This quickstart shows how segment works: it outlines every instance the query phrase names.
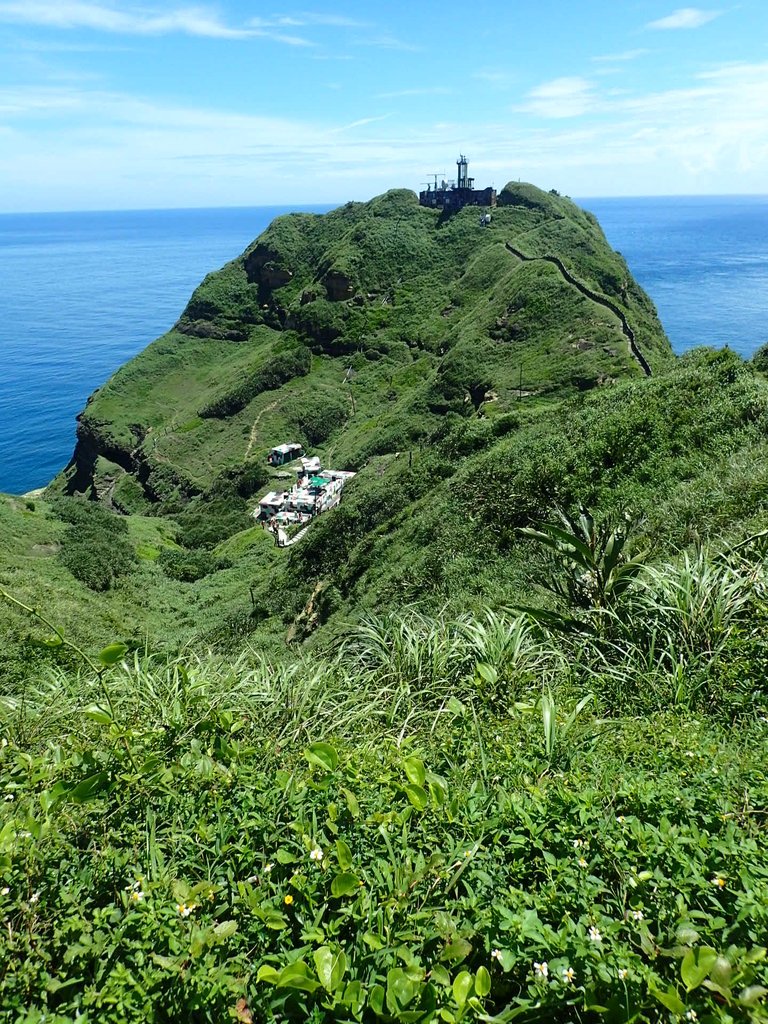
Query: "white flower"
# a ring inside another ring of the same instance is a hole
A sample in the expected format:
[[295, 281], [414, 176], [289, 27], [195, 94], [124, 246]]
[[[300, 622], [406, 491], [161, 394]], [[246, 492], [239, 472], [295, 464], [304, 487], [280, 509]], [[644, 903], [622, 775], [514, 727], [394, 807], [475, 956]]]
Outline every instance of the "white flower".
[[4, 798], [6, 802], [12, 802], [14, 799], [14, 795], [11, 793], [7, 793]]
[[579, 858], [578, 863], [579, 867], [584, 868], [588, 867], [588, 862], [583, 857]]
[[5, 896], [9, 894], [10, 892], [10, 887], [6, 886], [1, 889], [0, 890], [0, 895]]
[[501, 961], [502, 957], [501, 951], [497, 948], [492, 950], [490, 955], [493, 960]]
[[144, 892], [140, 889], [134, 889], [130, 892], [130, 898], [132, 902], [139, 903], [144, 901], [145, 896]]
[[624, 815], [618, 815], [616, 819], [617, 823], [622, 824], [626, 821], [626, 819]]
[[642, 911], [638, 910], [633, 910], [630, 916], [636, 921], [641, 921], [644, 919], [644, 915]]
[[693, 1022], [697, 1020], [697, 1014], [695, 1010], [691, 1009], [685, 1012], [685, 1019], [689, 1021]]
[[577, 838], [573, 840], [573, 846], [576, 850], [577, 849], [585, 845], [586, 845], [582, 839]]
[[726, 879], [719, 875], [714, 875], [711, 880], [712, 884], [719, 888], [724, 888], [726, 885]]
[[618, 976], [619, 980], [624, 980], [628, 977], [629, 971], [625, 968], [620, 968], [618, 971]]
[[574, 983], [575, 977], [575, 970], [571, 967], [566, 967], [562, 972], [562, 976], [565, 983], [570, 984]]
[[316, 847], [311, 850], [310, 855], [310, 860], [318, 862], [322, 861], [324, 855], [322, 849]]
[[40, 897], [40, 891], [36, 891], [36, 892], [32, 894], [29, 901], [31, 904], [35, 904], [39, 901]]
[[272, 862], [265, 864], [263, 871], [264, 870], [265, 875], [266, 874], [270, 873], [273, 867], [274, 866]]
[[598, 928], [594, 926], [590, 926], [588, 933], [589, 940], [597, 943], [602, 942], [602, 936]]
[[197, 905], [195, 903], [185, 904], [187, 903], [182, 903], [177, 905], [177, 910], [180, 915], [185, 918], [190, 916], [195, 909]]
[[546, 979], [548, 976], [549, 971], [547, 962], [534, 962], [533, 968], [536, 975], [541, 978]]

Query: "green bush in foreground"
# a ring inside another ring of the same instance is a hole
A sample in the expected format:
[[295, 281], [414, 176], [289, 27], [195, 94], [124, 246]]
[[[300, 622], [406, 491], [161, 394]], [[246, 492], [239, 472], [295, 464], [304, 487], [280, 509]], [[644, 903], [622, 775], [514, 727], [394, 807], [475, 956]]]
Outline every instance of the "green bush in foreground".
[[[286, 665], [245, 657], [233, 665], [205, 659], [165, 664], [143, 659], [75, 677], [59, 672], [20, 701], [1, 701], [0, 912], [3, 916], [0, 1004], [8, 1021], [375, 1021], [667, 1021], [764, 1022], [768, 987], [768, 862], [763, 833], [768, 801], [764, 722], [744, 717], [738, 729], [658, 710], [645, 721], [623, 716], [632, 704], [607, 710], [599, 677], [584, 663], [564, 664], [561, 653], [521, 620], [509, 623], [489, 613], [484, 620], [373, 622], [358, 631], [335, 659], [309, 658]], [[123, 657], [120, 647], [101, 652], [106, 665]]]

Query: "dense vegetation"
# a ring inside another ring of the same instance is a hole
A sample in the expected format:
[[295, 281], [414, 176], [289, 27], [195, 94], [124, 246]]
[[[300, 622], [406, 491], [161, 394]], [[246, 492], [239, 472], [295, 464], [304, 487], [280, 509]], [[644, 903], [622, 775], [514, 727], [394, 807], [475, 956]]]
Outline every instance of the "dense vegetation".
[[[652, 307], [590, 217], [567, 200], [518, 183], [503, 190], [491, 229], [480, 229], [472, 210], [444, 219], [400, 191], [323, 216], [281, 217], [242, 257], [202, 282], [173, 332], [120, 371], [86, 408], [74, 464], [43, 496], [0, 499], [0, 1019], [11, 1022], [430, 1021], [768, 1022], [768, 861], [766, 857], [768, 674], [768, 388], [761, 354], [750, 365], [729, 351], [700, 350], [673, 361]], [[249, 515], [258, 496], [281, 481], [264, 463], [265, 449], [286, 439], [302, 441], [329, 462], [359, 470], [338, 509], [320, 518], [296, 547], [280, 550]], [[531, 257], [556, 256], [573, 277], [620, 308], [655, 373], [647, 378], [631, 355], [618, 318], [565, 281], [551, 262], [514, 259], [505, 241]]]

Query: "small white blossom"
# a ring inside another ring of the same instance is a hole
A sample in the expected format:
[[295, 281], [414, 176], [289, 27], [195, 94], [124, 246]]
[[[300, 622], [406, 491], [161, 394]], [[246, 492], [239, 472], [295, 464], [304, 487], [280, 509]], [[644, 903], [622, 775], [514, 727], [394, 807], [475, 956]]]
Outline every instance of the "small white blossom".
[[31, 895], [29, 901], [31, 904], [35, 904], [39, 901], [40, 897], [40, 891], [37, 891]]
[[578, 838], [573, 840], [573, 848], [578, 849], [585, 845], [586, 845], [582, 839]]
[[685, 1012], [685, 1019], [689, 1021], [693, 1022], [697, 1020], [697, 1014], [695, 1010], [691, 1009]]
[[584, 868], [588, 867], [588, 863], [585, 858], [581, 857], [580, 859], [579, 857], [578, 863], [579, 867]]
[[10, 802], [14, 801], [14, 795], [11, 793], [7, 793], [4, 798], [6, 802]]
[[535, 973], [538, 977], [546, 979], [549, 973], [548, 964], [547, 962], [534, 962], [533, 968]]
[[590, 926], [588, 933], [589, 940], [597, 943], [602, 942], [602, 936], [598, 928], [594, 926]]
[[501, 951], [497, 948], [492, 950], [490, 955], [493, 960], [501, 961], [502, 957]]
[[144, 892], [140, 889], [133, 889], [130, 894], [130, 899], [132, 902], [139, 903], [144, 901], [145, 896]]
[[569, 966], [562, 971], [562, 975], [563, 979], [566, 984], [570, 984], [574, 983], [575, 979], [575, 972], [573, 968]]
[[644, 919], [644, 915], [642, 911], [638, 910], [634, 910], [631, 914], [632, 919], [639, 922]]
[[618, 968], [618, 976], [619, 980], [624, 980], [628, 977], [629, 971], [625, 968]]
[[181, 917], [188, 918], [196, 908], [197, 904], [193, 903], [188, 904], [183, 903], [177, 905], [177, 910]]
[[616, 819], [617, 823], [621, 824], [625, 823], [626, 819], [624, 815], [618, 815]]
[[266, 874], [270, 873], [274, 866], [272, 862], [268, 862], [264, 867], [264, 873]]
[[6, 886], [1, 889], [0, 890], [0, 895], [5, 896], [9, 894], [10, 892], [10, 887]]
[[719, 888], [724, 888], [726, 885], [726, 879], [720, 875], [714, 875], [711, 880], [712, 884]]
[[322, 861], [324, 855], [322, 849], [316, 847], [311, 850], [309, 857], [313, 861], [319, 862]]

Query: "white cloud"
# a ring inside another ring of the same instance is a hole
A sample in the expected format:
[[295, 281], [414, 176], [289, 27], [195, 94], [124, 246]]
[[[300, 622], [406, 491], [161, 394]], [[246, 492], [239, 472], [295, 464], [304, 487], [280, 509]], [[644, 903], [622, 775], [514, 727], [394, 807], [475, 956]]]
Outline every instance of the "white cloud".
[[630, 50], [614, 54], [595, 56], [591, 58], [593, 62], [602, 63], [621, 63], [634, 60], [648, 53], [648, 49], [638, 48], [639, 49]]
[[558, 78], [544, 83], [530, 90], [526, 95], [526, 102], [515, 109], [547, 118], [567, 118], [581, 116], [588, 112], [593, 106], [595, 101], [593, 84], [587, 79], [575, 76]]
[[699, 8], [688, 7], [675, 10], [672, 14], [647, 24], [646, 28], [661, 30], [689, 29], [700, 27], [722, 15], [722, 11], [706, 11]]
[[291, 45], [311, 45], [307, 40], [255, 24], [247, 27], [235, 27], [225, 24], [215, 12], [197, 6], [183, 7], [164, 12], [147, 9], [129, 12], [114, 6], [80, 0], [1, 0], [0, 5], [0, 21], [60, 29], [86, 29], [95, 31], [133, 35], [160, 35], [176, 33], [219, 39], [239, 39], [253, 37], [265, 37]]

